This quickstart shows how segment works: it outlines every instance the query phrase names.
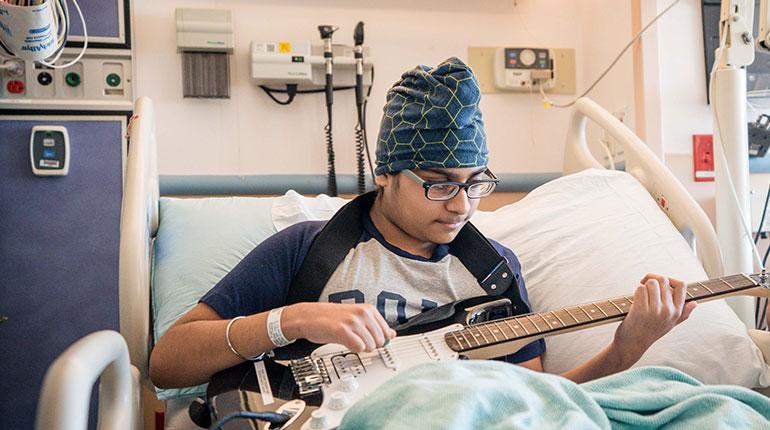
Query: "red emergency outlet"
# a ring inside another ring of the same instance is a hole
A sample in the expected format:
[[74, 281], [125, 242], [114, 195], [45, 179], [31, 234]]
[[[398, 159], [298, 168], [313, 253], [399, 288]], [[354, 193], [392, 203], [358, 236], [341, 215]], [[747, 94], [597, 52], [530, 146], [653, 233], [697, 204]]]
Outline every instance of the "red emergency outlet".
[[713, 135], [693, 135], [693, 176], [695, 182], [713, 182], [715, 177], [714, 168]]
[[12, 80], [7, 83], [6, 87], [9, 93], [14, 94], [23, 94], [24, 92], [24, 84], [22, 81], [16, 80]]

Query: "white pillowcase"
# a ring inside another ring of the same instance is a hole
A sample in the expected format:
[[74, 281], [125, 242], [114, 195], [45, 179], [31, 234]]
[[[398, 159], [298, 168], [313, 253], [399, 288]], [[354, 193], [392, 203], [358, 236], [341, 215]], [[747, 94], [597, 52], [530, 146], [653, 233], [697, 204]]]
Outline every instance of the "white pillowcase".
[[[546, 311], [623, 295], [631, 295], [645, 273], [657, 273], [688, 281], [708, 279], [703, 268], [684, 240], [643, 187], [631, 176], [622, 172], [599, 170], [588, 170], [549, 182], [533, 191], [520, 201], [491, 212], [477, 212], [473, 219], [474, 224], [489, 237], [511, 248], [520, 259], [531, 304], [535, 311]], [[700, 304], [689, 319], [654, 344], [636, 365], [661, 365], [675, 367], [709, 384], [734, 384], [750, 387], [770, 385], [770, 371], [759, 350], [748, 336], [745, 326], [723, 300]], [[571, 369], [589, 359], [611, 342], [617, 323], [547, 338], [544, 366], [548, 372], [558, 373]], [[273, 203], [273, 220], [277, 229], [308, 219], [328, 219], [346, 200], [326, 197], [309, 198], [290, 192]]]

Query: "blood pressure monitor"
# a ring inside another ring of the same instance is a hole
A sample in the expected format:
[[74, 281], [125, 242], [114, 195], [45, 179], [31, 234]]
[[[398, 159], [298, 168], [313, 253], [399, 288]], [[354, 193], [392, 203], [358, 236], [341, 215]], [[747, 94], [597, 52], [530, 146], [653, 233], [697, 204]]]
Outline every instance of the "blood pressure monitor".
[[70, 150], [67, 129], [61, 126], [33, 126], [30, 139], [30, 153], [32, 170], [35, 175], [42, 176], [62, 176], [67, 175], [69, 167]]

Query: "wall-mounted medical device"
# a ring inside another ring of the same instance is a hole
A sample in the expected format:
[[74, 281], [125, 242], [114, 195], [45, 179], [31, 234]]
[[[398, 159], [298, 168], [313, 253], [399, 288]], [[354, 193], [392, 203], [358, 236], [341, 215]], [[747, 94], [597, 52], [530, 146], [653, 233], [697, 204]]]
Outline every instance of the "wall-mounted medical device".
[[[254, 84], [278, 86], [289, 84], [297, 84], [300, 89], [324, 88], [326, 78], [324, 52], [324, 45], [303, 41], [274, 40], [276, 41], [253, 41], [250, 48], [251, 56], [251, 79]], [[354, 54], [354, 46], [335, 44], [332, 47], [335, 86], [354, 86], [356, 82], [356, 60]], [[372, 59], [368, 47], [363, 47], [364, 66], [364, 85], [369, 86], [371, 82]]]
[[62, 126], [34, 126], [31, 131], [30, 142], [30, 153], [31, 165], [33, 173], [38, 176], [62, 176], [67, 175], [69, 170], [70, 152], [69, 140], [67, 129]]
[[177, 51], [182, 54], [183, 91], [183, 97], [204, 98], [230, 98], [230, 78], [229, 55], [233, 53], [234, 43], [232, 12], [227, 10], [195, 9], [180, 8], [176, 10]]
[[495, 49], [494, 64], [495, 86], [500, 90], [523, 91], [538, 90], [540, 85], [545, 89], [552, 89], [555, 85], [555, 76], [552, 56], [549, 49], [521, 47], [505, 47]]

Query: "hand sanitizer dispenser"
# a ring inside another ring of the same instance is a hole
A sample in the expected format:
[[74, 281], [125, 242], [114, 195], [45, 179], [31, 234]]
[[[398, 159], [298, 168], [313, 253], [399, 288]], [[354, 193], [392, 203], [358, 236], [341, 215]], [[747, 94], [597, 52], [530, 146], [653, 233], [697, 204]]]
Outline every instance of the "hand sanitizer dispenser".
[[40, 176], [63, 176], [68, 174], [70, 153], [68, 133], [66, 128], [62, 126], [33, 126], [30, 139], [30, 153], [32, 170], [35, 175]]

